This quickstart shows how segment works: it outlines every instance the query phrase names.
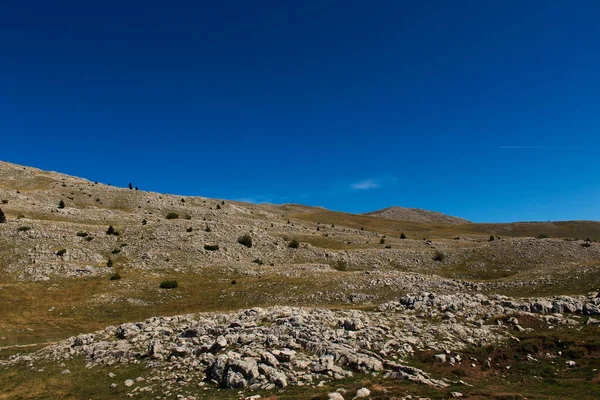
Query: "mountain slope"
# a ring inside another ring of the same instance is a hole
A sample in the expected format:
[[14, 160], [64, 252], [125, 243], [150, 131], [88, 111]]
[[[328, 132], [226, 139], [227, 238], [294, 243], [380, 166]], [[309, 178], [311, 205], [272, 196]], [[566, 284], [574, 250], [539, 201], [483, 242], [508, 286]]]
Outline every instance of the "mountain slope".
[[457, 217], [450, 216], [439, 212], [432, 211], [415, 208], [407, 208], [396, 206], [386, 208], [362, 214], [364, 215], [371, 216], [393, 220], [423, 223], [437, 223], [460, 224], [468, 223], [471, 221]]

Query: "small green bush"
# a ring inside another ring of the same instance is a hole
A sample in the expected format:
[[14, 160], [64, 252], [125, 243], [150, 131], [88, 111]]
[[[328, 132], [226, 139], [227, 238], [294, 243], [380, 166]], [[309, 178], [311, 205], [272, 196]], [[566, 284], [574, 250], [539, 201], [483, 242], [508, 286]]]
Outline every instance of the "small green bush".
[[176, 280], [166, 280], [161, 282], [159, 287], [162, 289], [170, 289], [177, 288], [178, 286], [178, 284]]
[[296, 249], [299, 248], [300, 244], [300, 242], [298, 240], [294, 239], [288, 244], [289, 249], [290, 248]]
[[111, 225], [110, 225], [107, 230], [106, 233], [108, 235], [120, 236], [119, 235], [120, 233]]
[[30, 231], [28, 230], [33, 229], [31, 227], [27, 226], [22, 226], [18, 228], [18, 231], [21, 232]]
[[204, 249], [207, 250], [211, 251], [215, 251], [219, 250], [219, 246], [217, 245], [204, 245]]
[[178, 214], [174, 212], [171, 212], [167, 214], [165, 218], [170, 220], [173, 219], [178, 219], [179, 217], [179, 215]]
[[348, 267], [347, 262], [344, 260], [338, 260], [331, 266], [335, 269], [339, 271], [346, 271]]
[[250, 248], [252, 247], [252, 239], [250, 235], [249, 234], [245, 234], [245, 235], [239, 237], [237, 241], [238, 243]]
[[56, 252], [56, 253], [57, 256], [62, 257], [65, 253], [66, 255], [67, 250], [65, 249], [61, 249]]
[[548, 234], [542, 233], [538, 236], [539, 239], [543, 239], [551, 237]]
[[438, 250], [439, 251], [436, 251], [433, 257], [433, 260], [440, 262], [444, 261], [444, 260], [446, 257], [444, 253]]
[[117, 272], [116, 272], [112, 274], [111, 274], [109, 279], [112, 281], [115, 280], [119, 280], [121, 279], [121, 275]]
[[494, 241], [495, 240], [495, 236], [494, 235], [490, 235], [489, 240], [490, 241]]

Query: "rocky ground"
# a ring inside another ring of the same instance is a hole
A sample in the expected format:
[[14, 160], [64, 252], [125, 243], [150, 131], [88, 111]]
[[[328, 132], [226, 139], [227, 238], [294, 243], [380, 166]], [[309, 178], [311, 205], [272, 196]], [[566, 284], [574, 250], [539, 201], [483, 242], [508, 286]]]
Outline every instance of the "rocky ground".
[[[489, 349], [527, 343], [536, 335], [565, 331], [567, 335], [595, 334], [600, 313], [600, 245], [585, 235], [597, 228], [574, 223], [569, 237], [494, 237], [472, 234], [474, 224], [427, 226], [428, 238], [412, 224], [385, 220], [369, 217], [369, 230], [361, 226], [367, 217], [336, 216], [329, 221], [323, 210], [293, 205], [260, 205], [196, 197], [185, 197], [121, 188], [64, 175], [0, 162], [0, 206], [7, 218], [0, 226], [0, 266], [6, 279], [0, 284], [0, 300], [5, 307], [0, 322], [0, 381], [12, 385], [8, 397], [37, 398], [45, 396], [17, 393], [36, 379], [13, 371], [47, 371], [63, 365], [60, 375], [41, 378], [45, 388], [57, 379], [86, 379], [66, 366], [104, 372], [96, 390], [109, 390], [101, 398], [128, 396], [143, 398], [204, 398], [274, 396], [284, 398], [414, 398], [419, 395], [432, 398], [467, 397], [485, 389], [476, 389], [479, 383], [505, 375], [509, 355], [497, 361]], [[557, 349], [537, 345], [522, 354], [523, 365], [564, 356]], [[591, 375], [597, 350], [582, 345]], [[177, 289], [161, 289], [158, 284], [166, 279], [177, 280]], [[580, 359], [563, 359], [568, 372], [577, 370]], [[313, 212], [324, 218], [315, 222], [305, 217]], [[240, 239], [247, 234], [252, 243]], [[448, 238], [449, 228], [457, 233]]]

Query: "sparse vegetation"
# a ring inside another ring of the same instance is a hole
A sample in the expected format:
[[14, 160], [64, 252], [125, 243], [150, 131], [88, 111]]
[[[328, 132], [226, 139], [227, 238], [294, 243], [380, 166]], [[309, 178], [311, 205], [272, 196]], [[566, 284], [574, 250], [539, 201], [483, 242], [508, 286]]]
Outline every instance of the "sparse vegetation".
[[434, 253], [433, 260], [440, 262], [444, 261], [446, 257], [446, 255], [442, 252], [438, 250]]
[[210, 245], [206, 244], [208, 245], [204, 245], [204, 249], [210, 251], [215, 251], [219, 250], [219, 246], [217, 245]]
[[289, 248], [295, 249], [299, 248], [300, 244], [300, 243], [297, 239], [293, 239], [288, 245]]
[[111, 252], [111, 254], [119, 254], [121, 251], [121, 249], [117, 248], [115, 250], [114, 248]]
[[401, 239], [407, 239], [407, 235], [406, 237], [405, 233], [401, 233], [400, 238]]
[[121, 234], [111, 225], [107, 228], [106, 235], [111, 235], [118, 236]]
[[348, 265], [347, 261], [340, 259], [333, 263], [332, 267], [338, 271], [347, 271], [348, 267]]
[[22, 226], [18, 228], [19, 233], [20, 232], [24, 232], [28, 231], [33, 228], [27, 226]]
[[171, 212], [167, 214], [165, 218], [169, 220], [176, 219], [180, 218], [179, 217], [179, 214], [178, 214], [174, 212]]
[[237, 241], [240, 244], [249, 248], [251, 248], [253, 244], [252, 239], [252, 238], [249, 234], [245, 234], [241, 236], [240, 236]]
[[542, 234], [539, 234], [538, 238], [541, 239], [550, 238], [550, 236], [549, 235], [545, 233], [540, 233]]
[[490, 235], [489, 240], [490, 241], [494, 241], [495, 240], [495, 236], [494, 235]]
[[162, 289], [171, 289], [178, 288], [178, 282], [175, 280], [165, 280], [161, 282], [159, 286]]
[[61, 209], [65, 208], [65, 204], [63, 200], [59, 200], [61, 201], [58, 204], [58, 208]]
[[189, 233], [193, 231], [193, 227], [190, 227], [186, 229], [187, 230], [185, 231]]
[[204, 231], [209, 233], [213, 230], [210, 228], [211, 227], [207, 225], [205, 229], [204, 230]]
[[383, 238], [381, 238], [379, 243], [381, 244], [385, 244], [385, 238], [381, 237]]
[[145, 219], [142, 220], [142, 225], [147, 225], [147, 220]]
[[55, 254], [60, 257], [64, 256], [66, 254], [67, 250], [63, 248], [63, 249], [58, 250]]
[[121, 279], [121, 275], [117, 272], [111, 274], [109, 279], [112, 281], [116, 280], [120, 280]]
[[80, 231], [75, 234], [79, 237], [87, 237], [88, 235], [88, 233], [86, 232]]
[[255, 263], [259, 265], [264, 265], [264, 262], [259, 258], [257, 258], [253, 260], [253, 263]]
[[6, 222], [6, 218], [5, 214], [1, 208], [0, 211], [0, 223], [4, 223]]
[[109, 258], [106, 263], [106, 267], [111, 268], [113, 267], [113, 260]]

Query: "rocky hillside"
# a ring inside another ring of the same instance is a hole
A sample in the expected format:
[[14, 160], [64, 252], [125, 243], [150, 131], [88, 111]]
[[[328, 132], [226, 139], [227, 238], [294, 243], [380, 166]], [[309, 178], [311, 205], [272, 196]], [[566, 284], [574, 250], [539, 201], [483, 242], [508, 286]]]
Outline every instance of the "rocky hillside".
[[[600, 246], [595, 241], [600, 224], [571, 222], [559, 225], [461, 224], [446, 221], [406, 222], [371, 216], [346, 214], [300, 205], [260, 205], [195, 196], [186, 197], [113, 186], [53, 172], [0, 162], [0, 205], [6, 220], [0, 224], [0, 302], [3, 306], [0, 327], [0, 399], [9, 398], [220, 398], [448, 398], [462, 395], [493, 396], [498, 379], [510, 378], [513, 390], [536, 393], [538, 380], [522, 381], [524, 370], [560, 381], [567, 394], [570, 382], [592, 382], [599, 367], [593, 351], [600, 312]], [[566, 347], [557, 347], [538, 336], [559, 334]], [[516, 353], [496, 353], [505, 346]], [[560, 232], [561, 238], [538, 233]]]
[[375, 211], [364, 213], [366, 215], [393, 220], [423, 223], [461, 224], [469, 223], [470, 221], [457, 217], [449, 216], [439, 212], [431, 211], [415, 208], [407, 208], [396, 206], [390, 207]]

